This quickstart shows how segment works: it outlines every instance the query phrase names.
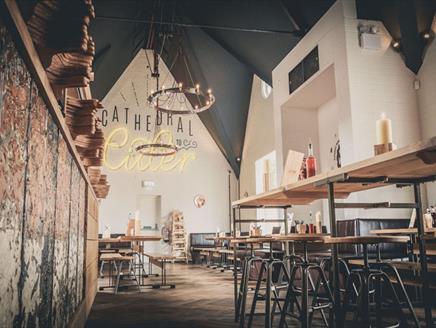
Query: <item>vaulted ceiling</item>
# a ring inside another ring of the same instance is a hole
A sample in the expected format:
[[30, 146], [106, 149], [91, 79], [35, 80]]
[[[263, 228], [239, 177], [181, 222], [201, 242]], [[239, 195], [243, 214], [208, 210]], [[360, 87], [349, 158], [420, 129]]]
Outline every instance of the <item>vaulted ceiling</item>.
[[[252, 83], [254, 73], [271, 85], [273, 67], [297, 44], [301, 37], [325, 12], [333, 2], [332, 0], [288, 1], [242, 0], [238, 1], [222, 0], [115, 1], [107, 0], [93, 0], [97, 16], [91, 26], [91, 32], [96, 42], [96, 56], [94, 66], [95, 80], [92, 86], [93, 95], [101, 99], [105, 96], [130, 62], [135, 56], [138, 50], [146, 46], [152, 20], [164, 33], [171, 33], [172, 37], [166, 39], [162, 53], [163, 59], [177, 80], [190, 84], [192, 80], [212, 89], [216, 98], [216, 103], [212, 109], [200, 114], [200, 118], [238, 176], [239, 174], [239, 159], [242, 154]], [[177, 55], [181, 48], [184, 56]], [[187, 65], [192, 76], [188, 76]]]
[[[160, 43], [162, 57], [176, 79], [189, 85], [194, 82], [213, 89], [217, 101], [211, 110], [199, 114], [201, 119], [238, 177], [240, 164], [237, 160], [242, 154], [252, 83], [254, 73], [271, 85], [273, 69], [330, 7], [335, 0], [93, 0], [97, 17], [91, 24], [91, 33], [96, 42], [96, 53], [94, 64], [95, 80], [91, 87], [94, 96], [102, 100], [140, 49], [149, 47], [150, 29], [158, 31], [157, 38], [161, 38], [162, 34], [172, 36]], [[429, 31], [434, 14], [436, 0], [356, 0], [358, 18], [382, 21], [395, 40], [401, 40], [400, 53], [409, 69], [417, 73], [421, 65], [425, 49], [422, 34]], [[34, 1], [24, 0], [20, 3], [24, 10], [31, 8]]]

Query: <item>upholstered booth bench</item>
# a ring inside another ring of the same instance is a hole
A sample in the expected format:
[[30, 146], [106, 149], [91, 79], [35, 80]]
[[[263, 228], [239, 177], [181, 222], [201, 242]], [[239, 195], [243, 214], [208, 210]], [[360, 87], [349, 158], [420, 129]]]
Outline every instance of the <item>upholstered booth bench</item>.
[[217, 235], [214, 233], [190, 233], [190, 239], [189, 237], [190, 245], [190, 250], [192, 261], [195, 265], [197, 263], [201, 263], [202, 256], [206, 256], [206, 253], [215, 248], [215, 241], [210, 239], [205, 238], [211, 238]]
[[[406, 218], [360, 218], [345, 220], [340, 220], [336, 222], [338, 236], [342, 237], [345, 236], [363, 236], [370, 235], [371, 230], [399, 228], [407, 228], [410, 220]], [[407, 245], [402, 244], [382, 243], [380, 246], [381, 257], [388, 259], [395, 259], [407, 257]], [[360, 257], [362, 253], [362, 249], [361, 245], [340, 245], [339, 250], [341, 257], [351, 258]], [[370, 258], [375, 258], [377, 254], [376, 246], [369, 246], [369, 254]]]

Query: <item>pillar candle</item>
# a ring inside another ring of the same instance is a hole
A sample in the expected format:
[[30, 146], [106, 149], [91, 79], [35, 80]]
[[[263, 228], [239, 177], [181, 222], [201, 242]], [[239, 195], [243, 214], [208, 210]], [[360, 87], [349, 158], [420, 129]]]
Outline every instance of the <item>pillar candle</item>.
[[392, 129], [391, 120], [387, 118], [386, 119], [385, 113], [382, 113], [380, 119], [376, 121], [376, 132], [377, 144], [385, 144], [392, 143]]

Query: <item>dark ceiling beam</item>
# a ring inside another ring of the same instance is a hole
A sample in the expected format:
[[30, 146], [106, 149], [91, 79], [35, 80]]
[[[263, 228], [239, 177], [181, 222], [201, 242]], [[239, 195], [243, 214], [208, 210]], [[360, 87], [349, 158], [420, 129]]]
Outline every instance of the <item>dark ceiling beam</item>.
[[268, 29], [264, 29], [239, 27], [223, 26], [204, 24], [196, 24], [177, 22], [154, 21], [147, 19], [141, 19], [124, 17], [106, 16], [96, 16], [96, 19], [103, 20], [117, 21], [121, 22], [136, 23], [149, 24], [153, 22], [154, 24], [159, 25], [174, 26], [186, 28], [198, 28], [216, 30], [232, 31], [245, 32], [258, 33], [279, 34], [283, 34], [300, 35], [300, 30], [290, 30]]
[[280, 0], [280, 3], [285, 12], [291, 20], [291, 21], [298, 30], [298, 35], [296, 32], [296, 35], [301, 37], [304, 36], [309, 29], [310, 26], [306, 20], [303, 11], [303, 7], [300, 0]]
[[404, 54], [406, 66], [413, 72], [417, 74], [423, 62], [423, 52], [424, 46], [423, 39], [418, 30], [417, 13], [416, 5], [414, 0], [403, 0], [399, 2], [399, 14], [398, 18], [401, 34], [401, 45], [402, 53]]
[[284, 0], [279, 0], [280, 2], [280, 4], [284, 12], [290, 21], [291, 23], [297, 31], [300, 31], [301, 29], [299, 25], [294, 18], [285, 4]]

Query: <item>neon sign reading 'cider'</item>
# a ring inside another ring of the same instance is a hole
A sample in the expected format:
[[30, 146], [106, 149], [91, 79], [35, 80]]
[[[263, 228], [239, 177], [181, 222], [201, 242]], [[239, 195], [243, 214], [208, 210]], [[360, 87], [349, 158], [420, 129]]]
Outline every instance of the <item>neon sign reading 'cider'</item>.
[[122, 127], [112, 130], [109, 134], [105, 143], [103, 152], [104, 165], [111, 170], [119, 170], [123, 169], [131, 171], [135, 170], [140, 171], [177, 171], [182, 172], [190, 161], [196, 159], [195, 153], [190, 150], [179, 150], [176, 154], [162, 157], [147, 156], [136, 152], [135, 148], [139, 145], [147, 143], [161, 143], [174, 144], [174, 139], [171, 131], [167, 130], [162, 130], [152, 139], [148, 139], [143, 137], [129, 139], [129, 129]]

